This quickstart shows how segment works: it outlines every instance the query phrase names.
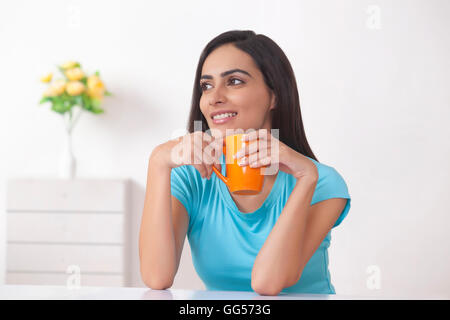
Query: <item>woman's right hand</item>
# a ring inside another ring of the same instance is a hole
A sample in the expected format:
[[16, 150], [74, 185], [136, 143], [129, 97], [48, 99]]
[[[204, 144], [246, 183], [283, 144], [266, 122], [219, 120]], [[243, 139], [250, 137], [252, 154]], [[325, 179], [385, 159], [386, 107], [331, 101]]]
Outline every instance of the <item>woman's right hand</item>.
[[197, 132], [190, 133], [159, 145], [154, 149], [150, 158], [150, 161], [155, 162], [159, 165], [164, 167], [173, 168], [184, 165], [193, 165], [198, 171], [203, 178], [210, 179], [213, 171], [212, 168], [214, 164], [219, 171], [221, 170], [220, 157], [222, 155], [223, 139], [219, 138], [217, 139], [210, 135], [201, 131], [195, 131]]

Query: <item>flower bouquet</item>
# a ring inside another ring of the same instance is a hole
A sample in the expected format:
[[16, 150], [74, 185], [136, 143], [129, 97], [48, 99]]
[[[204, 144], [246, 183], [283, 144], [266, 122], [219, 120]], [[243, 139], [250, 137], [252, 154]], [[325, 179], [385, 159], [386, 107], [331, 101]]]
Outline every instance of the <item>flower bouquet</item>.
[[101, 106], [104, 96], [112, 96], [106, 89], [98, 71], [91, 75], [87, 75], [82, 69], [80, 63], [73, 61], [69, 61], [57, 67], [62, 75], [62, 77], [53, 80], [53, 73], [48, 73], [39, 80], [48, 85], [39, 103], [50, 103], [52, 110], [62, 115], [65, 121], [67, 136], [67, 142], [65, 152], [62, 157], [60, 175], [65, 178], [73, 178], [75, 173], [75, 160], [72, 153], [71, 140], [72, 131], [80, 116], [85, 111], [95, 114], [100, 114], [104, 112]]

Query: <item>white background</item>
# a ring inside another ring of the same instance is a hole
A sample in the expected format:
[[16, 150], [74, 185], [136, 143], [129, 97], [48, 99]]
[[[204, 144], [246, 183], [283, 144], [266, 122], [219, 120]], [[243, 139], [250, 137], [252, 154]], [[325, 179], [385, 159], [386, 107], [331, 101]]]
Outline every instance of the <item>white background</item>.
[[[0, 113], [1, 143], [0, 172], [0, 270], [3, 278], [5, 251], [5, 207], [6, 179], [16, 177], [55, 177], [64, 137], [62, 118], [47, 107], [37, 104], [45, 87], [38, 78], [48, 71], [56, 71], [55, 65], [72, 59], [80, 61], [88, 73], [99, 69], [108, 89], [115, 94], [104, 103], [106, 113], [99, 116], [84, 114], [74, 132], [74, 151], [78, 160], [78, 177], [129, 177], [133, 180], [134, 260], [133, 286], [143, 286], [139, 276], [137, 239], [144, 198], [148, 157], [155, 146], [170, 139], [173, 131], [186, 128], [196, 66], [201, 51], [208, 41], [222, 32], [234, 29], [248, 29], [267, 35], [280, 45], [290, 60], [297, 78], [304, 124], [308, 140], [319, 161], [335, 168], [346, 179], [352, 199], [352, 208], [344, 222], [333, 231], [329, 252], [332, 281], [338, 293], [363, 295], [450, 298], [450, 242], [447, 237], [450, 222], [448, 198], [450, 183], [450, 89], [449, 1], [134, 1], [10, 1], [0, 3]], [[186, 240], [181, 263], [173, 288], [205, 289], [192, 266], [188, 242]]]

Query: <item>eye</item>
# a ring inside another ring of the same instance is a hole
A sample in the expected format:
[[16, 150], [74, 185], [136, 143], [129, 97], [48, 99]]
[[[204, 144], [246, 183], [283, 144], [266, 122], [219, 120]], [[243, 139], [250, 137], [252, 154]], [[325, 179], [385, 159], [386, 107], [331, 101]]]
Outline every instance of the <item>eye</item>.
[[243, 81], [237, 78], [230, 78], [229, 81], [232, 82], [235, 80], [240, 81], [238, 82], [245, 83]]
[[[245, 82], [237, 78], [231, 78], [230, 77], [229, 82], [232, 83], [234, 84], [232, 85], [237, 85]], [[208, 88], [205, 86], [210, 85], [210, 84], [206, 82], [201, 82], [200, 85], [201, 91], [204, 91], [208, 89]], [[241, 83], [233, 83], [235, 81], [239, 81]]]
[[202, 91], [204, 91], [208, 88], [205, 88], [205, 86], [210, 85], [206, 82], [202, 82], [201, 84], [200, 82], [200, 87]]

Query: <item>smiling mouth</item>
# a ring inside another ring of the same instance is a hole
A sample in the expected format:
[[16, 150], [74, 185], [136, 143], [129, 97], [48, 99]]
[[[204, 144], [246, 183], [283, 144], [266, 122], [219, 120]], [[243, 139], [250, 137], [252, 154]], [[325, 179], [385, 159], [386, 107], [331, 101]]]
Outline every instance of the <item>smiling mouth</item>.
[[237, 115], [237, 112], [229, 112], [227, 113], [223, 113], [215, 115], [211, 118], [214, 120], [218, 120], [234, 117]]
[[236, 117], [237, 116], [237, 112], [224, 112], [226, 113], [217, 114], [211, 117], [213, 121], [214, 124], [221, 124], [230, 121]]

